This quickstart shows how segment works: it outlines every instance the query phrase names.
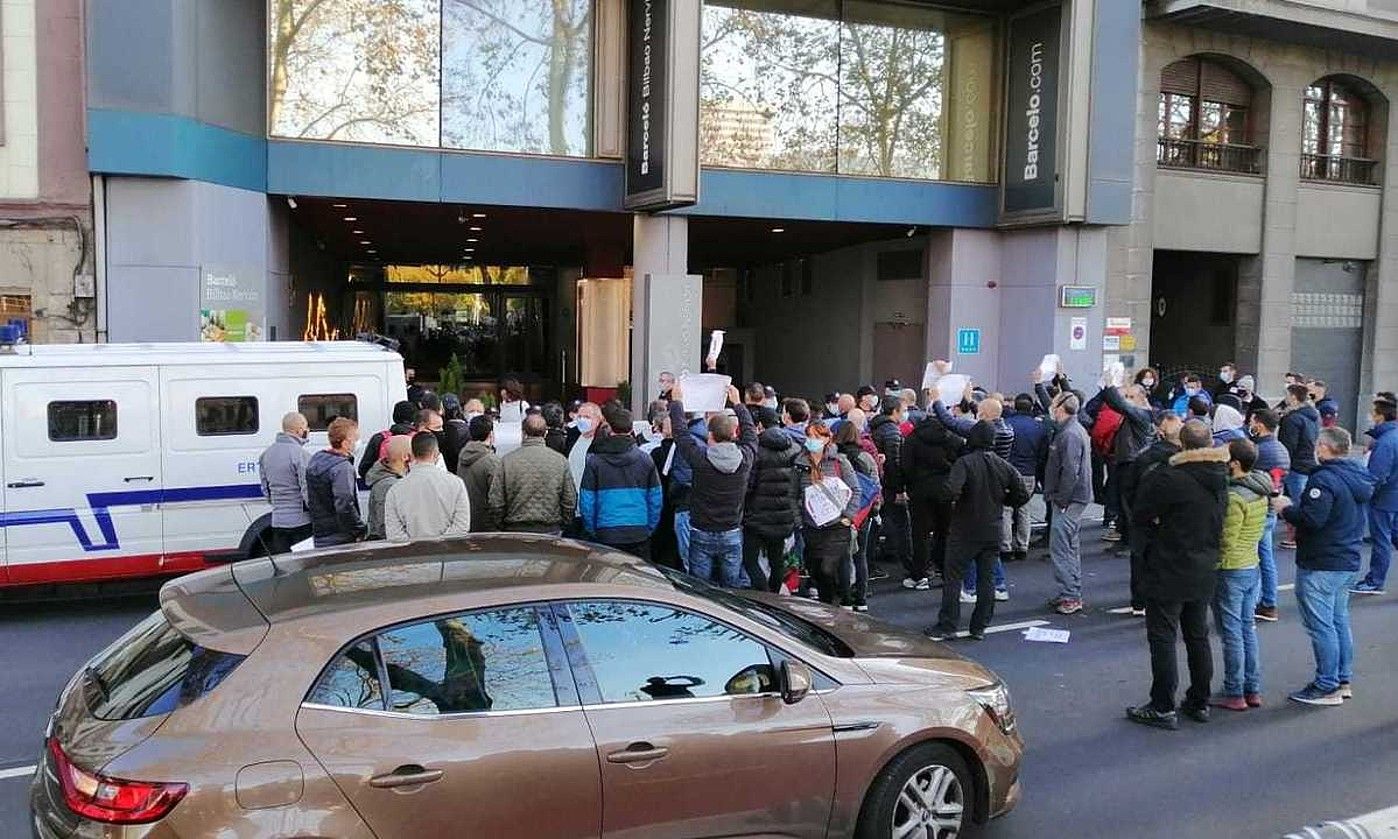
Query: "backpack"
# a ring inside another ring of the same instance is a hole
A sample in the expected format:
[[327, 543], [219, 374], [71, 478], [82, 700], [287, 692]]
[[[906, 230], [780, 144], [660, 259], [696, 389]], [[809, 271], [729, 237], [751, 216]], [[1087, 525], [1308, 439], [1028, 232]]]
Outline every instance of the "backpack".
[[1093, 424], [1090, 434], [1093, 451], [1103, 457], [1110, 457], [1114, 451], [1115, 437], [1123, 422], [1123, 416], [1108, 405], [1102, 405]]
[[[872, 513], [881, 498], [881, 486], [877, 478], [866, 474], [855, 467], [854, 471], [859, 489], [859, 508], [852, 519], [852, 523], [855, 528], [860, 528]], [[839, 477], [839, 470], [838, 461], [836, 461], [835, 474]]]

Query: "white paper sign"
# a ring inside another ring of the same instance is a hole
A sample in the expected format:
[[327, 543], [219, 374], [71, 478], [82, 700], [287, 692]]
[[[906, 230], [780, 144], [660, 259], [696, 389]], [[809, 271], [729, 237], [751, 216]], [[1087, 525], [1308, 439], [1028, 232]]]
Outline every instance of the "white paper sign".
[[962, 374], [948, 374], [941, 377], [936, 384], [939, 391], [939, 400], [943, 405], [950, 407], [960, 402], [970, 381], [969, 376]]
[[681, 377], [682, 400], [685, 412], [696, 413], [719, 412], [724, 410], [727, 404], [727, 390], [732, 381], [731, 377], [718, 374], [689, 374]]
[[1041, 381], [1046, 381], [1050, 380], [1057, 375], [1058, 368], [1060, 364], [1060, 357], [1055, 354], [1045, 354], [1043, 357], [1039, 366]]
[[1125, 379], [1125, 368], [1123, 363], [1118, 360], [1109, 360], [1105, 365], [1102, 380], [1103, 385], [1107, 387], [1115, 387], [1119, 388], [1123, 386]]
[[1067, 644], [1069, 642], [1070, 631], [1035, 626], [1028, 629], [1024, 632], [1024, 640], [1029, 641]]
[[933, 361], [928, 363], [925, 368], [922, 383], [921, 390], [924, 391], [937, 384], [941, 377], [952, 370], [952, 363], [945, 361], [945, 373], [938, 369], [937, 362]]
[[711, 333], [710, 348], [706, 359], [708, 366], [712, 368], [716, 365], [723, 346], [725, 330], [713, 330]]
[[804, 504], [807, 512], [817, 527], [824, 527], [840, 518], [852, 495], [852, 491], [842, 479], [832, 476], [827, 476], [821, 482], [807, 487], [804, 492]]

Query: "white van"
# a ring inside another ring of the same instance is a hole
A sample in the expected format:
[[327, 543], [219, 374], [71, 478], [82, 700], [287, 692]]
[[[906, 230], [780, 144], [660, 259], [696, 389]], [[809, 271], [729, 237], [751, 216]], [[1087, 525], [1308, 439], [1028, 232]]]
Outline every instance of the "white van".
[[0, 356], [0, 587], [91, 581], [179, 573], [257, 554], [271, 514], [261, 492], [257, 460], [279, 431], [283, 414], [297, 409], [309, 419], [308, 453], [327, 445], [325, 429], [332, 418], [345, 415], [358, 421], [362, 440], [389, 426], [392, 405], [406, 396], [401, 356], [367, 341], [257, 343], [22, 345]]

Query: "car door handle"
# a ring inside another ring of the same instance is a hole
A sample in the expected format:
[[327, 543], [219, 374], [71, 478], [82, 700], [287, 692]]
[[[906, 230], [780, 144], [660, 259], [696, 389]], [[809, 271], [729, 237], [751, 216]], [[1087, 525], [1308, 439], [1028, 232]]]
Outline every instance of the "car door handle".
[[392, 773], [370, 777], [369, 784], [373, 788], [385, 789], [426, 784], [440, 780], [444, 774], [443, 770], [437, 769], [427, 769], [419, 765], [404, 765], [395, 769]]
[[30, 479], [23, 479], [13, 482], [7, 483], [7, 487], [12, 489], [40, 487], [45, 486], [45, 482], [40, 480]]
[[150, 482], [155, 480], [154, 476], [145, 475], [147, 476], [129, 476], [124, 478], [123, 480], [128, 483], [135, 482]]
[[668, 748], [662, 747], [655, 747], [646, 742], [631, 743], [625, 750], [610, 753], [606, 757], [608, 762], [620, 764], [628, 764], [649, 762], [662, 759], [668, 755]]

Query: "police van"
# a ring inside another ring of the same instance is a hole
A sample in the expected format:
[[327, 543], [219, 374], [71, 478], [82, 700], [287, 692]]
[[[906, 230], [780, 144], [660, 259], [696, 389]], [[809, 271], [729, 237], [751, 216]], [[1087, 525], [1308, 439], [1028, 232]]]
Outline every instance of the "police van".
[[402, 358], [388, 347], [365, 341], [255, 343], [27, 345], [0, 347], [0, 587], [98, 581], [180, 573], [264, 552], [262, 534], [270, 524], [270, 508], [262, 496], [258, 458], [280, 430], [283, 415], [295, 409], [309, 420], [308, 454], [328, 445], [326, 428], [336, 416], [357, 419], [363, 440], [389, 426], [392, 404], [406, 397]]

